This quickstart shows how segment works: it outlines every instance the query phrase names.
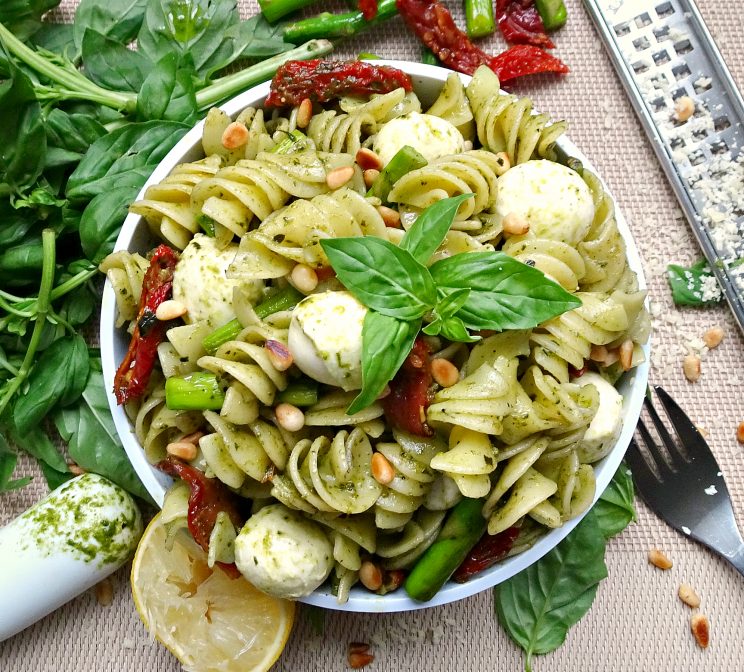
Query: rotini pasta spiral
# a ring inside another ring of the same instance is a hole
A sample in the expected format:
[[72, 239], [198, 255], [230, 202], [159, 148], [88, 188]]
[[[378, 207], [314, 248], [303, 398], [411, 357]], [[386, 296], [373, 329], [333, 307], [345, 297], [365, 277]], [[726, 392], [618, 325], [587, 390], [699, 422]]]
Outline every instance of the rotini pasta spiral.
[[129, 207], [130, 212], [143, 215], [153, 233], [178, 249], [184, 249], [193, 236], [200, 228], [196, 215], [191, 206], [190, 199], [195, 185], [200, 184], [207, 178], [216, 175], [223, 161], [216, 155], [211, 155], [199, 161], [181, 164], [174, 169], [172, 173], [156, 185], [151, 186], [146, 190], [144, 199], [135, 202]]
[[437, 98], [426, 113], [437, 116], [453, 124], [460, 132], [466, 140], [472, 140], [474, 136], [474, 116], [467, 97], [465, 88], [459, 75], [451, 72]]
[[384, 534], [378, 536], [376, 552], [383, 560], [382, 564], [387, 569], [405, 569], [412, 565], [434, 542], [442, 526], [446, 514], [442, 511], [431, 511], [422, 507], [400, 532]]
[[460, 491], [465, 497], [478, 498], [486, 496], [491, 488], [490, 475], [496, 468], [497, 463], [496, 450], [487, 435], [461, 426], [454, 426], [450, 434], [449, 441], [449, 450], [435, 456], [431, 461], [431, 468], [446, 474], [456, 483]]
[[236, 148], [230, 150], [224, 146], [222, 139], [223, 133], [231, 122], [230, 117], [219, 108], [211, 108], [205, 119], [202, 140], [202, 145], [206, 156], [217, 155], [222, 158], [224, 165], [233, 165], [240, 159], [254, 159], [261, 152], [269, 151], [276, 145], [264, 122], [264, 113], [262, 109], [249, 107], [242, 110], [235, 121], [245, 126], [248, 131], [247, 141]]
[[544, 114], [533, 114], [531, 101], [527, 98], [519, 98], [501, 92], [499, 79], [492, 70], [485, 66], [480, 66], [465, 90], [475, 118], [478, 139], [483, 146], [492, 152], [506, 152], [512, 166], [538, 157], [554, 160], [552, 149], [557, 139], [564, 133], [566, 126], [565, 122], [550, 122], [550, 118]]
[[99, 266], [99, 270], [105, 273], [113, 289], [117, 307], [117, 313], [116, 328], [120, 327], [136, 318], [138, 312], [143, 280], [145, 273], [149, 264], [145, 258], [138, 254], [121, 250], [108, 255]]
[[358, 427], [351, 431], [341, 430], [331, 438], [320, 436], [314, 440], [306, 439], [299, 442], [292, 450], [285, 473], [273, 478], [272, 495], [288, 507], [310, 513], [320, 511], [350, 514], [361, 513], [371, 508], [381, 493], [381, 486], [370, 474], [372, 447], [366, 434]]
[[586, 276], [586, 268], [584, 256], [572, 246], [565, 242], [543, 238], [538, 238], [533, 234], [529, 233], [522, 236], [513, 236], [506, 239], [502, 247], [502, 251], [522, 262], [534, 266], [561, 285], [567, 291], [574, 292], [579, 289], [580, 281]]

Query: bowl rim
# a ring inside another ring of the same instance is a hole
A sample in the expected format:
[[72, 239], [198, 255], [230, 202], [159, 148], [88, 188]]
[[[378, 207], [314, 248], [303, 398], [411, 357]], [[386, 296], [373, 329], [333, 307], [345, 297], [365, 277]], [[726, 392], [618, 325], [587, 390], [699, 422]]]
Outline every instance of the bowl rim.
[[[623, 427], [614, 447], [606, 457], [594, 464], [597, 486], [592, 506], [579, 516], [546, 534], [526, 551], [501, 561], [468, 582], [460, 584], [448, 581], [430, 602], [419, 602], [411, 599], [402, 590], [380, 596], [357, 587], [352, 589], [348, 602], [339, 605], [326, 584], [299, 602], [336, 610], [370, 613], [389, 613], [434, 607], [463, 599], [499, 584], [533, 564], [560, 543], [581, 521], [604, 491], [620, 465], [631, 439], [641, 410], [650, 368], [650, 342], [643, 346], [645, 361], [622, 378], [623, 396]], [[167, 488], [172, 479], [150, 465], [134, 433], [133, 426], [123, 408], [118, 406], [112, 391], [117, 362], [115, 353], [116, 341], [121, 338], [121, 329], [115, 329], [116, 307], [114, 292], [110, 282], [106, 281], [102, 299], [100, 322], [100, 341], [104, 380], [109, 405], [116, 428], [130, 462], [149, 493], [161, 509]], [[628, 264], [638, 277], [639, 290], [647, 288], [638, 248], [614, 196], [592, 164], [573, 142], [564, 135], [558, 141], [559, 146], [578, 159], [599, 178], [601, 185], [613, 201], [618, 229], [625, 242]], [[137, 199], [142, 198], [147, 188], [165, 178], [191, 152], [200, 147], [204, 120], [202, 119], [176, 144], [157, 166], [138, 194]], [[414, 89], [423, 84], [443, 84], [452, 71], [441, 67], [406, 61], [381, 59], [374, 63], [399, 68], [413, 77]], [[245, 107], [262, 105], [269, 91], [269, 81], [248, 89], [219, 107], [233, 118]], [[136, 234], [145, 223], [141, 216], [129, 212], [115, 244], [114, 251], [129, 250]], [[471, 78], [460, 73], [463, 83], [467, 84]]]

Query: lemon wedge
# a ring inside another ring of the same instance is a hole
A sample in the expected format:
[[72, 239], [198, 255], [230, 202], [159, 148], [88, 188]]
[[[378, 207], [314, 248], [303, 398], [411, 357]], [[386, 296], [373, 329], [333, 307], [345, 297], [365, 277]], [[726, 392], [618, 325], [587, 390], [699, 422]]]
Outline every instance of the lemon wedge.
[[148, 630], [174, 654], [189, 672], [262, 672], [270, 668], [284, 649], [294, 621], [295, 603], [263, 594], [243, 578], [231, 579], [219, 568], [209, 569], [206, 554], [189, 538], [178, 536], [170, 551], [166, 548], [166, 530], [159, 513], [145, 530], [134, 557], [131, 575], [131, 584], [135, 607]]

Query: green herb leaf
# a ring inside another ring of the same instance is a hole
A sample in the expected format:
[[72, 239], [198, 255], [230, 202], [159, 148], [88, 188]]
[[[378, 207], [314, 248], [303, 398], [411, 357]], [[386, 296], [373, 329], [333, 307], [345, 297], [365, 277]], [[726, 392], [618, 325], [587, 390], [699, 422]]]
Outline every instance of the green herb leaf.
[[133, 185], [114, 188], [98, 195], [90, 202], [83, 212], [80, 222], [79, 231], [82, 248], [87, 258], [97, 264], [113, 250], [114, 245], [122, 224], [128, 212], [128, 207], [134, 200], [139, 190], [138, 186]]
[[[469, 296], [470, 288], [463, 288], [444, 295], [438, 302], [433, 311], [433, 320], [423, 328], [423, 332], [429, 335], [437, 335], [443, 331], [443, 325], [445, 321], [452, 319], [464, 304]], [[466, 334], [467, 338], [472, 338]], [[473, 341], [478, 339], [474, 337]], [[459, 320], [460, 324], [463, 321]]]
[[69, 113], [55, 107], [46, 117], [45, 126], [47, 136], [48, 150], [44, 169], [63, 166], [79, 162], [92, 143], [107, 134], [106, 128], [98, 121], [86, 114]]
[[152, 121], [143, 123], [132, 123], [122, 127], [95, 141], [90, 147], [68, 180], [66, 195], [72, 200], [86, 200], [118, 187], [131, 186], [140, 188], [155, 167], [190, 127], [186, 124], [170, 121]]
[[25, 40], [30, 36], [36, 33], [41, 26], [41, 18], [48, 11], [60, 5], [60, 0], [3, 0], [0, 10], [0, 21], [20, 39]]
[[420, 263], [426, 264], [433, 254], [442, 243], [453, 222], [460, 204], [474, 195], [470, 193], [443, 199], [426, 208], [419, 216], [411, 227], [404, 235], [400, 243], [400, 248], [406, 250]]
[[418, 319], [436, 304], [436, 290], [430, 272], [407, 252], [385, 240], [371, 236], [358, 238], [321, 239], [321, 244], [341, 282], [368, 308], [388, 316], [408, 320]]
[[600, 581], [608, 575], [604, 560], [606, 541], [594, 513], [590, 511], [577, 527], [554, 549], [538, 561], [507, 581], [494, 588], [495, 607], [499, 621], [509, 635], [526, 653], [525, 669], [530, 671], [532, 655], [553, 651], [564, 642], [568, 630], [584, 616], [592, 604]]
[[365, 408], [375, 401], [386, 385], [395, 375], [412, 349], [415, 339], [420, 327], [420, 321], [404, 321], [385, 315], [370, 310], [365, 317], [363, 328], [362, 373], [363, 386], [359, 394], [348, 408], [347, 413], [351, 415]]
[[325, 619], [326, 613], [324, 609], [313, 605], [306, 605], [302, 605], [302, 610], [306, 617], [314, 634], [317, 635], [323, 635], [325, 630]]
[[27, 453], [35, 458], [41, 464], [45, 464], [57, 471], [62, 472], [68, 471], [67, 463], [64, 458], [47, 435], [41, 428], [37, 426], [27, 431], [20, 433], [15, 429], [10, 432], [11, 440], [20, 448]]
[[[689, 268], [673, 264], [667, 265], [667, 278], [675, 305], [702, 307], [715, 305], [721, 301], [722, 296], [716, 280], [706, 260], [702, 259]], [[704, 286], [713, 287], [718, 290], [712, 298], [704, 298]]]
[[138, 116], [143, 119], [160, 119], [175, 120], [190, 123], [196, 122], [196, 104], [194, 84], [191, 71], [188, 65], [191, 61], [190, 57], [186, 56], [179, 58], [177, 53], [171, 53], [164, 56], [153, 69], [144, 82], [138, 97], [137, 106]]
[[636, 515], [633, 502], [635, 494], [631, 473], [625, 462], [621, 463], [607, 488], [602, 494], [593, 508], [598, 524], [604, 535], [608, 539], [620, 533], [632, 522], [636, 520]]
[[581, 305], [580, 300], [549, 279], [540, 271], [516, 260], [503, 253], [478, 252], [456, 255], [436, 262], [429, 269], [438, 288], [443, 291], [465, 288], [471, 289], [468, 299], [457, 314], [468, 328], [477, 330], [486, 329], [502, 330], [531, 328], [553, 317]]
[[440, 332], [442, 336], [451, 341], [457, 342], [472, 343], [480, 340], [480, 336], [471, 336], [462, 320], [456, 316], [452, 316], [441, 321]]
[[70, 471], [59, 471], [48, 465], [47, 463], [40, 461], [39, 466], [51, 492], [74, 476]]
[[101, 86], [114, 90], [138, 92], [153, 66], [149, 60], [141, 54], [128, 48], [123, 44], [102, 34], [91, 28], [85, 30], [82, 45], [82, 55], [85, 65], [85, 74], [93, 81]]
[[135, 495], [150, 502], [150, 498], [133, 469], [118, 437], [108, 406], [103, 378], [98, 365], [91, 373], [79, 404], [58, 411], [52, 416], [55, 424], [63, 439], [67, 442], [70, 456], [82, 469], [103, 475]]
[[78, 334], [54, 341], [41, 355], [28, 378], [28, 391], [18, 398], [15, 404], [13, 416], [15, 425], [20, 435], [28, 435], [54, 407], [72, 404], [79, 398], [85, 388], [89, 370], [88, 350], [84, 339]]
[[31, 477], [27, 476], [19, 479], [11, 479], [17, 463], [17, 455], [11, 448], [1, 432], [0, 434], [0, 493], [16, 490], [26, 486], [31, 481]]
[[87, 29], [92, 29], [121, 44], [126, 45], [135, 38], [141, 27], [149, 0], [81, 0], [76, 10], [73, 26], [75, 44], [78, 54], [81, 53], [84, 36]]
[[31, 42], [34, 46], [39, 47], [67, 58], [73, 56], [75, 52], [74, 39], [74, 29], [72, 23], [54, 23], [44, 22], [31, 38]]

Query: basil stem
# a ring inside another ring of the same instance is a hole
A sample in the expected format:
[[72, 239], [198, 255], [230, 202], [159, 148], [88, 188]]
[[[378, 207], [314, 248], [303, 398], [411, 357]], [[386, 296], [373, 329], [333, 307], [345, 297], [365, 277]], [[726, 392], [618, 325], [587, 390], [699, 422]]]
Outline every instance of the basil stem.
[[52, 287], [54, 281], [56, 256], [55, 233], [52, 229], [43, 229], [42, 234], [42, 241], [43, 261], [40, 286], [37, 302], [36, 320], [24, 358], [18, 371], [6, 389], [5, 393], [0, 401], [0, 417], [17, 391], [27, 378], [31, 370], [34, 358], [39, 345], [47, 314], [50, 308]]

